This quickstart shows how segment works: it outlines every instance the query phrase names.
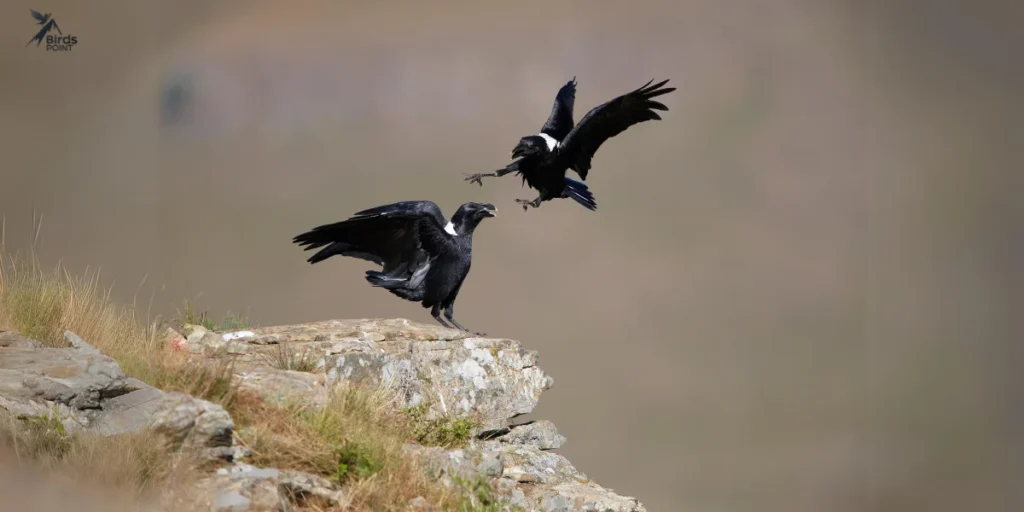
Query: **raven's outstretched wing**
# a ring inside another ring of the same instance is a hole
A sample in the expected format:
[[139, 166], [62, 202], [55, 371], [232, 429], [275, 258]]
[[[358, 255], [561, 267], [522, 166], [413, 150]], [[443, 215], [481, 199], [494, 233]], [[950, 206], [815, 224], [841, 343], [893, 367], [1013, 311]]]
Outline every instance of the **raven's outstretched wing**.
[[548, 118], [542, 128], [540, 132], [551, 136], [556, 140], [561, 142], [572, 129], [573, 125], [573, 112], [576, 89], [576, 78], [574, 75], [573, 79], [561, 87], [556, 96], [552, 109]]
[[49, 18], [49, 16], [43, 14], [36, 11], [30, 9], [33, 18], [38, 21], [38, 24], [44, 24]]
[[590, 110], [571, 131], [562, 142], [561, 152], [567, 155], [571, 167], [585, 180], [591, 165], [591, 160], [601, 144], [608, 139], [621, 133], [631, 126], [644, 121], [662, 119], [655, 110], [668, 111], [664, 104], [652, 100], [652, 98], [674, 91], [674, 87], [666, 88], [662, 87], [668, 80], [652, 85], [653, 79], [642, 87], [613, 99]]
[[320, 226], [293, 238], [293, 242], [303, 246], [305, 250], [322, 248], [307, 260], [312, 264], [336, 255], [354, 257], [374, 262], [383, 266], [383, 273], [395, 277], [408, 276], [430, 259], [452, 243], [444, 232], [445, 219], [439, 207], [431, 201], [404, 201], [360, 211], [345, 221]]

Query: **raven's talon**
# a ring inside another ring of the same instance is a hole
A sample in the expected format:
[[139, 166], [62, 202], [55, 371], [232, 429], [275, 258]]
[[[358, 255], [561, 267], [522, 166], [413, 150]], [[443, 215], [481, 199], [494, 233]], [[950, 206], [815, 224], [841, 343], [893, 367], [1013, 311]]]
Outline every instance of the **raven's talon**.
[[528, 211], [529, 207], [532, 206], [536, 206], [534, 205], [533, 205], [532, 201], [523, 199], [515, 199], [516, 202], [521, 204], [524, 211]]
[[482, 182], [483, 174], [473, 174], [471, 175], [467, 175], [465, 179], [471, 183], [477, 183], [481, 188], [483, 184]]

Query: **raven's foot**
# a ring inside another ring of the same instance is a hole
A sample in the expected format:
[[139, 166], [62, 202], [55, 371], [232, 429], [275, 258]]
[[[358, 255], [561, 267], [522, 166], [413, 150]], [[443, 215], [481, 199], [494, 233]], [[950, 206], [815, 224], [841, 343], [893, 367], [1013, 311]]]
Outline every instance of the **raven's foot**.
[[447, 318], [450, 323], [456, 328], [464, 332], [472, 334], [478, 336], [486, 336], [486, 334], [478, 332], [473, 332], [463, 326], [455, 320], [452, 316], [448, 316]]
[[540, 201], [539, 199], [531, 200], [519, 199], [515, 199], [516, 202], [522, 205], [524, 211], [527, 211], [531, 207], [535, 208], [539, 207]]
[[497, 175], [494, 173], [479, 173], [475, 174], [466, 175], [465, 180], [471, 183], [477, 183], [481, 188], [483, 184], [482, 182], [482, 178], [487, 177], [493, 177]]

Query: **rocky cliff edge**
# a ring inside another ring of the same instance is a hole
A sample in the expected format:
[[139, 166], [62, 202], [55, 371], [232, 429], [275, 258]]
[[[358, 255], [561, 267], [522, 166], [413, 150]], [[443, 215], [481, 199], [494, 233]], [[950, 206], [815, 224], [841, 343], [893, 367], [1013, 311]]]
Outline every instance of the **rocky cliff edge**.
[[[508, 510], [645, 512], [640, 502], [597, 485], [556, 451], [566, 440], [549, 421], [516, 422], [514, 418], [530, 413], [554, 381], [538, 367], [538, 354], [509, 339], [477, 337], [454, 330], [397, 319], [334, 320], [305, 324], [217, 332], [193, 325], [164, 333], [171, 346], [199, 363], [229, 358], [238, 385], [270, 401], [303, 402], [315, 407], [325, 405], [332, 387], [344, 383], [390, 387], [404, 407], [431, 418], [466, 418], [473, 427], [470, 438], [458, 449], [407, 443], [404, 451], [421, 459], [429, 474], [443, 486], [455, 479], [487, 479]], [[256, 467], [246, 463], [246, 450], [233, 442], [234, 421], [219, 405], [179, 393], [167, 393], [125, 376], [116, 362], [100, 353], [73, 333], [66, 333], [70, 348], [46, 348], [34, 341], [9, 332], [0, 334], [0, 408], [17, 417], [48, 415], [58, 418], [69, 431], [83, 429], [106, 435], [152, 428], [166, 433], [182, 446], [195, 448], [208, 458], [224, 461], [204, 482], [210, 510], [290, 510], [289, 496], [315, 495], [344, 509], [344, 490], [325, 478], [300, 472]], [[413, 500], [410, 510], [423, 508]]]

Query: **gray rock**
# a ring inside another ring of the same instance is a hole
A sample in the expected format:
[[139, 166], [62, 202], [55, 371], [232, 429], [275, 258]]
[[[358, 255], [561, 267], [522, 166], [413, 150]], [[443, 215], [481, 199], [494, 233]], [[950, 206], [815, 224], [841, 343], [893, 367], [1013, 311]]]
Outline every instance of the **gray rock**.
[[17, 332], [0, 329], [0, 347], [5, 348], [41, 348], [44, 346], [39, 342], [19, 335]]
[[192, 324], [184, 324], [181, 330], [181, 334], [187, 338], [192, 338], [194, 334], [196, 340], [200, 339], [208, 330], [204, 327], [200, 325]]
[[100, 351], [90, 345], [77, 335], [70, 331], [65, 331], [64, 335], [71, 347], [88, 354], [93, 355], [102, 356]]
[[103, 413], [94, 420], [92, 428], [105, 435], [114, 435], [142, 430], [149, 425], [155, 412], [162, 407], [165, 393], [155, 388], [147, 386], [142, 386], [135, 390], [108, 400], [104, 404]]
[[507, 499], [511, 505], [521, 508], [527, 508], [528, 504], [526, 500], [526, 497], [524, 492], [518, 488], [515, 488], [511, 490], [511, 493], [507, 497]]
[[429, 502], [423, 496], [419, 496], [410, 500], [407, 507], [411, 510], [416, 510], [416, 511], [429, 509], [430, 505]]
[[212, 510], [217, 511], [243, 511], [250, 510], [251, 500], [236, 490], [225, 490], [217, 493], [213, 500], [212, 506]]
[[541, 450], [550, 450], [559, 448], [565, 443], [566, 438], [558, 433], [557, 429], [553, 423], [547, 420], [537, 421], [514, 425], [495, 431], [489, 432], [481, 436], [487, 439], [494, 439], [504, 444], [531, 447]]
[[504, 502], [528, 510], [553, 510], [579, 512], [601, 511], [616, 512], [645, 512], [645, 508], [636, 499], [619, 495], [592, 482], [563, 456], [532, 446], [510, 444], [495, 440], [473, 441], [468, 447], [457, 449], [429, 448], [416, 445], [406, 445], [406, 451], [420, 456], [430, 473], [441, 483], [450, 482], [453, 476], [471, 480], [478, 476], [491, 477], [494, 489]]
[[59, 420], [67, 432], [75, 432], [85, 428], [90, 424], [90, 418], [81, 411], [68, 407], [63, 404], [52, 402], [38, 401], [22, 398], [5, 397], [0, 391], [0, 410], [6, 411], [12, 417], [22, 419], [37, 417], [55, 418]]
[[539, 508], [545, 512], [573, 512], [574, 508], [568, 498], [562, 495], [558, 495], [556, 494], [541, 501]]
[[343, 508], [348, 506], [348, 502], [340, 488], [330, 481], [320, 477], [296, 471], [288, 471], [269, 468], [260, 468], [244, 464], [236, 464], [229, 467], [218, 469], [215, 474], [200, 483], [199, 487], [211, 496], [210, 501], [212, 510], [221, 511], [260, 511], [271, 510], [284, 512], [292, 510], [294, 506], [314, 498], [326, 503], [333, 507]]
[[[525, 447], [509, 447], [500, 451], [503, 462], [506, 468], [514, 468], [524, 474], [534, 475], [536, 481], [551, 483], [570, 481], [587, 481], [586, 475], [579, 471], [563, 456], [556, 453]], [[483, 446], [489, 447], [488, 443]]]
[[[394, 386], [400, 393], [403, 406], [411, 407], [427, 403], [427, 419], [445, 416], [470, 416], [480, 421], [482, 430], [502, 429], [509, 419], [532, 411], [543, 391], [551, 387], [553, 380], [537, 366], [537, 352], [524, 350], [519, 343], [513, 340], [472, 337], [460, 331], [410, 322], [404, 319], [336, 320], [306, 324], [263, 328], [223, 334], [233, 343], [246, 344], [250, 350], [236, 361], [241, 373], [266, 367], [265, 357], [259, 357], [266, 345], [285, 344], [297, 351], [314, 350], [318, 357], [324, 357], [323, 369], [327, 385], [342, 381]], [[309, 388], [296, 385], [294, 392], [305, 393]]]
[[233, 355], [245, 354], [249, 349], [248, 345], [241, 343], [233, 343], [222, 335], [208, 330], [202, 326], [187, 324], [182, 329], [186, 336], [184, 340], [178, 342], [178, 345], [184, 347], [187, 352], [195, 354], [204, 354], [208, 356], [215, 356], [224, 354]]
[[229, 414], [218, 405], [180, 393], [166, 393], [153, 412], [149, 427], [164, 433], [187, 449], [192, 448], [214, 448], [231, 446], [234, 424]]
[[167, 327], [161, 336], [161, 341], [172, 349], [179, 351], [186, 351], [190, 353], [198, 354], [203, 352], [203, 346], [197, 343], [191, 343], [188, 338], [172, 328]]
[[194, 335], [189, 338], [189, 343], [201, 347], [206, 354], [214, 355], [221, 352], [228, 352], [228, 342], [224, 341], [220, 335], [212, 332], [206, 332], [197, 337]]
[[102, 400], [122, 395], [130, 391], [123, 373], [115, 361], [105, 356], [72, 335], [78, 346], [73, 348], [0, 348], [0, 396], [10, 399], [25, 399], [37, 401], [54, 402], [79, 410], [99, 409]]
[[255, 392], [272, 401], [279, 403], [284, 403], [290, 401], [297, 401], [319, 406], [325, 405], [328, 399], [328, 392], [323, 374], [316, 375], [312, 373], [268, 368], [257, 368], [236, 374], [240, 387]]
[[438, 447], [426, 447], [411, 443], [407, 443], [403, 448], [406, 452], [420, 458], [431, 473], [437, 477], [446, 476], [457, 476], [461, 478], [471, 480], [480, 475], [491, 477], [501, 476], [503, 471], [503, 464], [499, 453], [475, 448], [463, 449], [446, 449]]
[[[527, 508], [533, 510], [595, 511], [620, 512], [645, 512], [643, 505], [636, 499], [619, 495], [592, 482], [563, 456], [534, 448], [520, 447], [513, 448], [508, 447], [501, 454], [506, 469], [502, 477], [521, 483], [514, 489], [521, 492], [526, 503], [535, 504], [539, 508]], [[519, 495], [513, 491], [505, 495], [511, 502], [521, 502]]]
[[337, 485], [325, 478], [297, 471], [284, 471], [278, 481], [279, 489], [290, 501], [301, 503], [313, 497], [336, 506], [343, 506], [347, 505], [344, 494]]
[[116, 361], [104, 355], [73, 333], [67, 332], [65, 336], [71, 348], [47, 348], [24, 343], [0, 348], [0, 407], [19, 418], [44, 415], [58, 418], [68, 431], [83, 429], [105, 435], [115, 435], [152, 428], [163, 433], [186, 449], [214, 450], [207, 455], [223, 458], [235, 454], [231, 449], [234, 425], [228, 413], [218, 405], [179, 393], [166, 393], [135, 379], [125, 377]]
[[592, 482], [585, 483], [577, 482], [569, 482], [545, 488], [539, 488], [532, 494], [527, 495], [529, 500], [539, 503], [541, 508], [547, 510], [547, 507], [569, 507], [557, 510], [577, 511], [638, 512], [646, 512], [646, 508], [635, 498], [621, 496]]

